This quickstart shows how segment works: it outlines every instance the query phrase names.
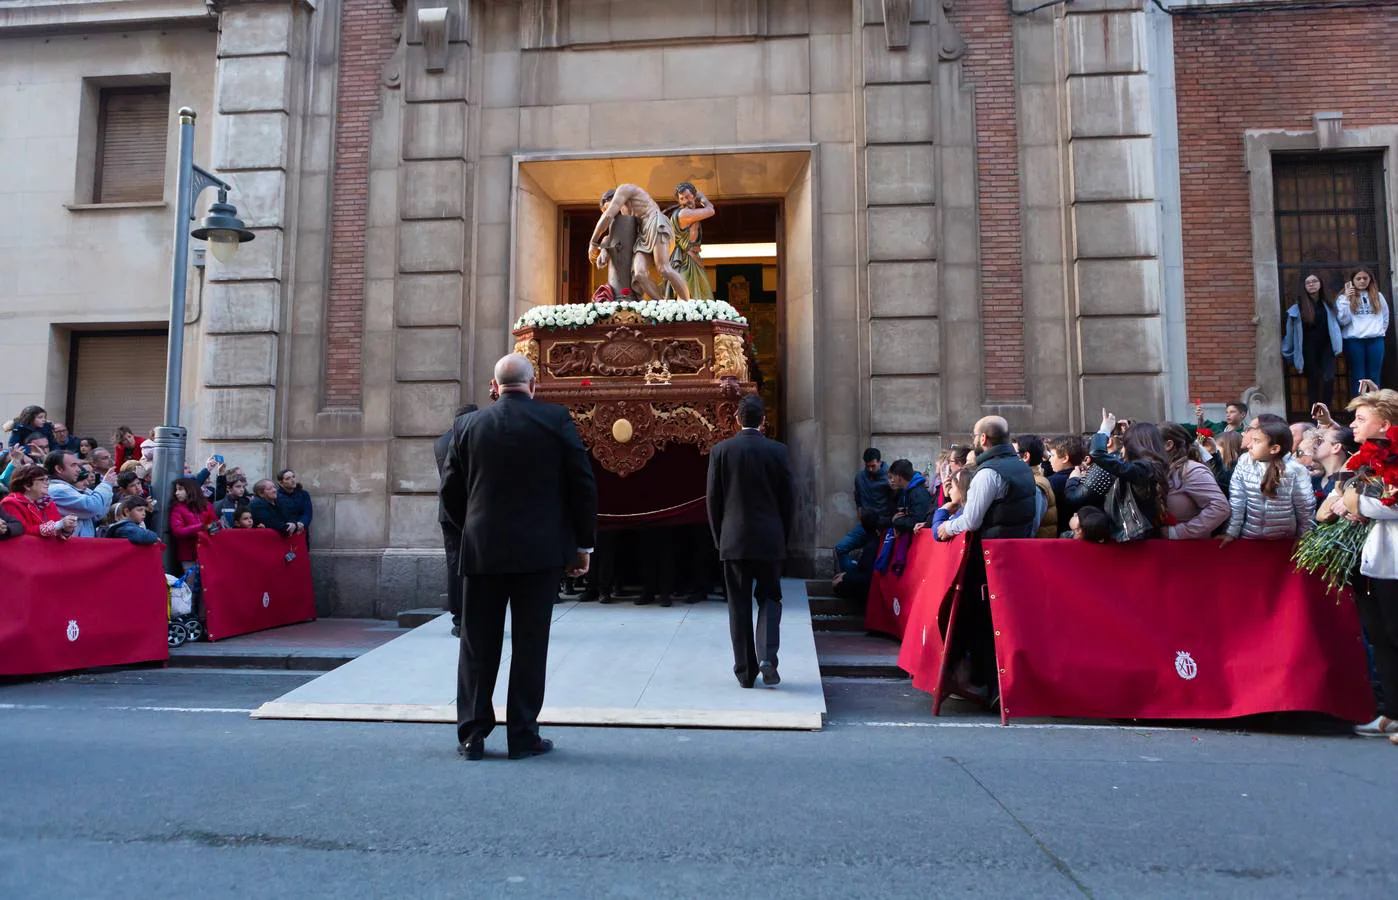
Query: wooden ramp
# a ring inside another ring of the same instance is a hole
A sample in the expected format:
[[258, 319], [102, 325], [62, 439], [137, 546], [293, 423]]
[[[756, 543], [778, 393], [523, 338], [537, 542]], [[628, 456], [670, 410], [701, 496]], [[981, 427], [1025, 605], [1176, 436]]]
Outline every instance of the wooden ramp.
[[[566, 603], [555, 606], [550, 646], [547, 693], [540, 721], [543, 725], [681, 727], [820, 730], [825, 706], [804, 582], [785, 579], [779, 688], [741, 689], [733, 675], [726, 605], [710, 601], [669, 607]], [[258, 708], [253, 718], [455, 723], [454, 703], [458, 642], [450, 636], [450, 618], [444, 615]], [[510, 652], [508, 634], [494, 701], [502, 728]]]

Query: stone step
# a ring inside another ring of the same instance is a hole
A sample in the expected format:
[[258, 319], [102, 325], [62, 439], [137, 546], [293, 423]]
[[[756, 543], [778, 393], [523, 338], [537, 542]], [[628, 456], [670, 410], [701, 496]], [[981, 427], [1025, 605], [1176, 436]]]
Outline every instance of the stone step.
[[811, 595], [809, 599], [810, 609], [813, 615], [864, 616], [864, 605], [859, 602], [833, 596], [821, 596]]
[[416, 628], [433, 620], [445, 612], [440, 608], [418, 608], [400, 611], [397, 616], [397, 625], [401, 628]]
[[900, 644], [888, 638], [859, 633], [819, 632], [814, 636], [822, 677], [836, 677], [906, 679], [910, 676], [896, 665]]
[[816, 632], [864, 632], [864, 614], [855, 615], [833, 614], [812, 614], [812, 630]]

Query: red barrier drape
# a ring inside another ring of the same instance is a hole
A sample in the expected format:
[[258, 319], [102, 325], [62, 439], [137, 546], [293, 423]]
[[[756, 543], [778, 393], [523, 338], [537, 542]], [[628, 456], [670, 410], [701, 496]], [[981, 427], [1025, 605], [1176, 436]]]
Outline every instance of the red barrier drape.
[[[304, 536], [287, 537], [266, 529], [223, 529], [214, 535], [200, 534], [198, 552], [208, 639], [214, 641], [284, 625], [314, 620], [316, 616], [309, 555]], [[295, 553], [294, 558], [287, 562], [287, 553]]]
[[865, 630], [904, 638], [915, 609], [925, 600], [930, 599], [937, 608], [949, 594], [961, 571], [961, 559], [966, 545], [964, 536], [959, 536], [952, 542], [938, 544], [930, 530], [924, 529], [911, 537], [912, 542], [903, 572], [897, 576], [892, 571], [876, 573], [870, 588], [866, 609]]
[[1107, 546], [1057, 540], [984, 541], [985, 561], [1000, 678], [1003, 719], [1040, 716], [1106, 718], [1226, 718], [1281, 711], [1314, 711], [1357, 722], [1373, 718], [1373, 702], [1357, 613], [1348, 594], [1338, 602], [1317, 577], [1295, 573], [1290, 558], [1292, 542], [1238, 541], [1223, 549], [1211, 541], [1153, 541]]
[[[937, 543], [930, 532], [924, 530], [915, 537], [916, 554], [928, 561], [918, 563], [923, 578], [915, 593], [911, 608], [904, 616], [905, 632], [897, 664], [912, 676], [912, 685], [934, 695], [934, 715], [945, 695], [951, 667], [945, 656], [946, 641], [955, 626], [969, 545], [966, 535], [959, 535], [951, 542]], [[909, 569], [913, 561], [910, 555]]]
[[27, 536], [0, 542], [0, 675], [31, 675], [168, 659], [167, 631], [168, 597], [159, 547], [137, 547], [124, 540], [88, 539], [58, 540]]

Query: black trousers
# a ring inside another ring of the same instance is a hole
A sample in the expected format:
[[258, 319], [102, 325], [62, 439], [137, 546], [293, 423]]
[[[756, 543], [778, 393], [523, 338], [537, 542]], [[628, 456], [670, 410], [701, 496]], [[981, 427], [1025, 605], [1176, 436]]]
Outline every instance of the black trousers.
[[538, 718], [544, 699], [549, 636], [554, 605], [563, 570], [557, 567], [527, 574], [467, 575], [459, 659], [457, 702], [458, 740], [484, 739], [497, 724], [492, 698], [500, 666], [507, 607], [511, 618], [512, 655], [506, 708], [508, 744], [511, 750], [527, 750], [538, 737]]
[[446, 558], [447, 578], [447, 609], [451, 614], [453, 626], [460, 626], [463, 604], [464, 578], [459, 574], [462, 533], [450, 521], [440, 523], [443, 535]]
[[[781, 600], [780, 575], [781, 561], [725, 560], [723, 564], [730, 623], [730, 633], [735, 660], [734, 672], [741, 681], [750, 682], [756, 679], [762, 660], [777, 666], [780, 640]], [[753, 602], [755, 596], [758, 609], [756, 631], [753, 622]]]
[[1398, 580], [1362, 578], [1356, 586], [1355, 597], [1360, 617], [1372, 647], [1385, 707], [1385, 716], [1398, 719]]

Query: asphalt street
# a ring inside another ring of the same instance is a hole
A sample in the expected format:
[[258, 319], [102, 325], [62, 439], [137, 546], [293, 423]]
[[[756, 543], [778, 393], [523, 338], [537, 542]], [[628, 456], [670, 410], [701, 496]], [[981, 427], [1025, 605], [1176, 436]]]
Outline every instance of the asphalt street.
[[654, 729], [551, 729], [560, 749], [547, 758], [508, 762], [500, 732], [483, 763], [459, 759], [449, 726], [255, 721], [246, 712], [312, 677], [310, 673], [149, 670], [0, 685], [0, 898], [301, 897], [760, 898], [947, 897], [1381, 897], [1398, 895], [1393, 815], [1398, 806], [1398, 750], [1384, 742], [1320, 733], [1244, 733], [1209, 727], [1000, 727], [989, 717], [931, 721], [925, 698], [903, 682], [828, 681], [829, 726], [817, 734]]

